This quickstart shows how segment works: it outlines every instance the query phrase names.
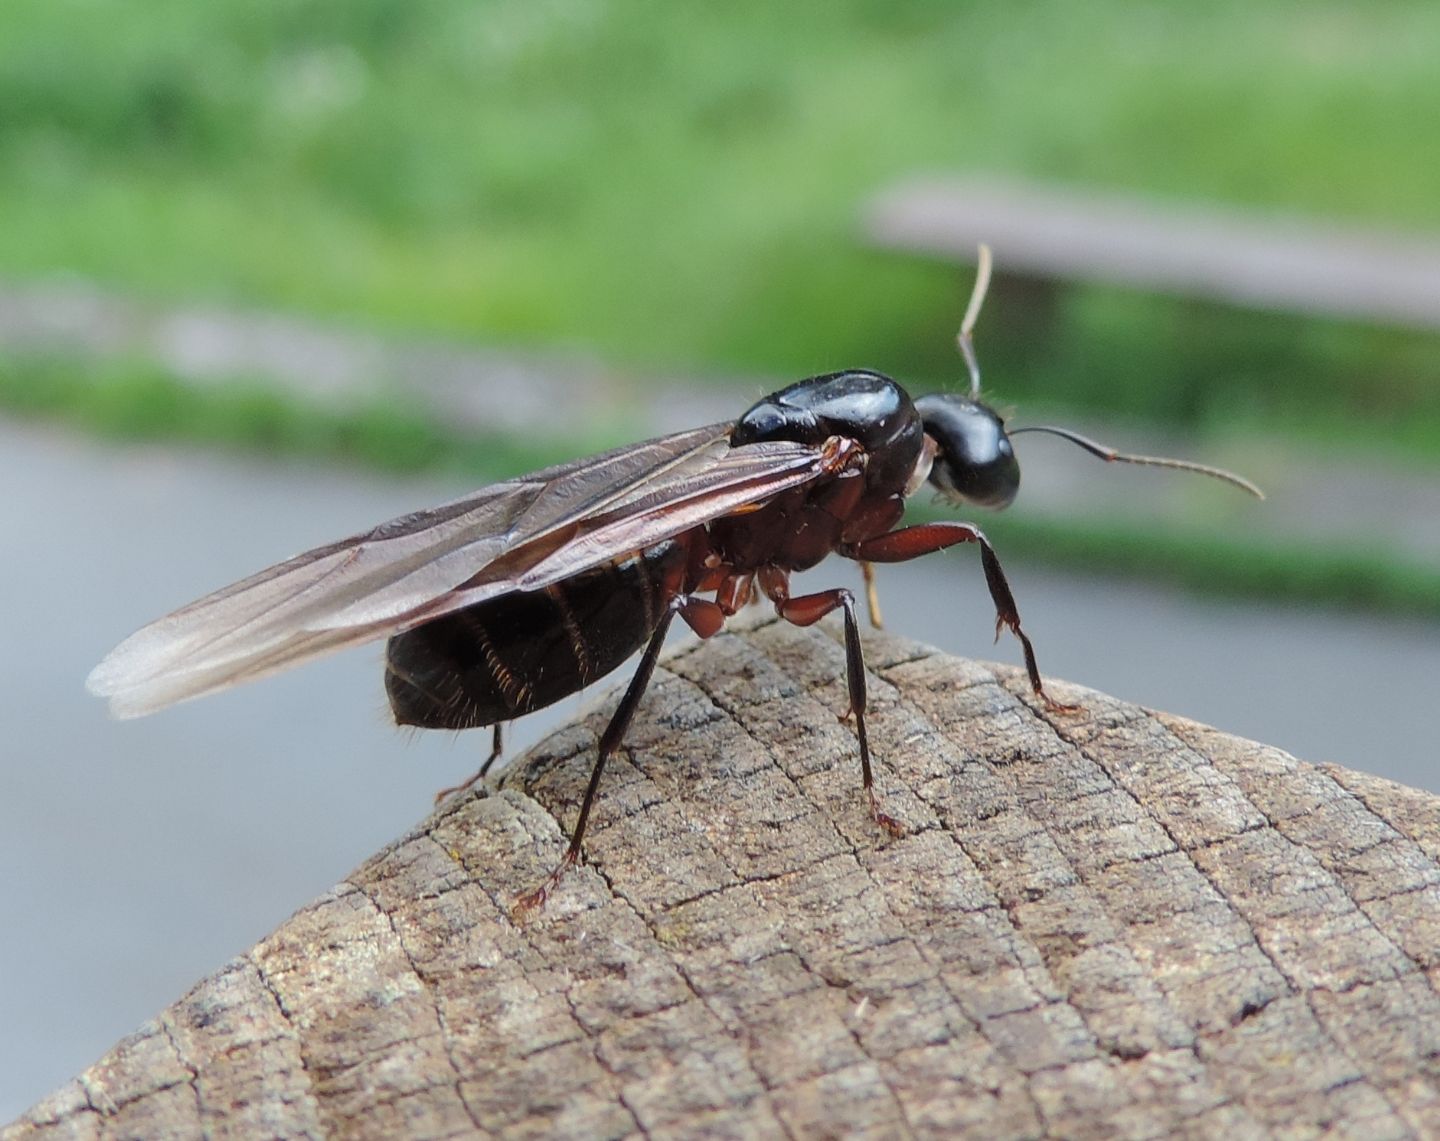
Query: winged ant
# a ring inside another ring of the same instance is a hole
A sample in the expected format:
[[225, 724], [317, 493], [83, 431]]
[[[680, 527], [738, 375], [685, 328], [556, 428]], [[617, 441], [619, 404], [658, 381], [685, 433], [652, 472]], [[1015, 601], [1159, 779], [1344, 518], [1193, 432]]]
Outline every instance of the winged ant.
[[1021, 475], [1010, 438], [1024, 431], [1056, 434], [1104, 460], [1176, 468], [1216, 477], [1260, 497], [1257, 487], [1232, 473], [1188, 461], [1124, 454], [1060, 427], [1012, 428], [982, 400], [972, 333], [990, 278], [990, 251], [982, 245], [976, 283], [957, 341], [970, 375], [969, 393], [910, 397], [896, 381], [875, 371], [849, 370], [805, 379], [756, 402], [736, 420], [672, 434], [512, 479], [295, 557], [217, 591], [139, 630], [104, 658], [87, 681], [119, 717], [131, 717], [267, 675], [346, 646], [386, 637], [385, 687], [397, 723], [452, 729], [493, 726], [493, 752], [470, 783], [484, 775], [501, 751], [501, 724], [568, 696], [609, 673], [642, 647], [641, 660], [603, 734], [565, 856], [544, 883], [519, 901], [522, 909], [539, 906], [579, 853], [606, 760], [621, 743], [653, 673], [665, 637], [676, 615], [704, 639], [760, 595], [788, 622], [805, 627], [839, 609], [843, 616], [849, 700], [871, 816], [886, 830], [899, 831], [876, 797], [867, 730], [864, 663], [854, 596], [844, 587], [792, 596], [790, 578], [834, 553], [862, 564], [872, 622], [880, 622], [871, 564], [909, 560], [962, 543], [977, 544], [998, 622], [1019, 640], [1033, 691], [1052, 707], [1001, 564], [981, 529], [963, 521], [900, 526], [907, 499], [927, 482], [952, 503], [1000, 509], [1016, 498]]

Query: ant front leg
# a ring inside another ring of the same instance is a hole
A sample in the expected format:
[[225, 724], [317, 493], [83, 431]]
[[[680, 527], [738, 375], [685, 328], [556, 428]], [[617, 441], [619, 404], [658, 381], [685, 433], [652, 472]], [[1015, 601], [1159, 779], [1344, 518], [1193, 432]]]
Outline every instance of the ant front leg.
[[1008, 627], [1022, 644], [1028, 676], [1033, 690], [1052, 711], [1073, 713], [1078, 707], [1057, 702], [1044, 690], [1032, 644], [1022, 628], [1015, 600], [993, 548], [980, 529], [968, 523], [954, 522], [937, 522], [903, 528], [852, 545], [840, 552], [848, 557], [871, 562], [901, 562], [916, 558], [965, 542], [977, 543], [981, 548], [982, 564], [990, 594], [996, 609], [996, 639], [1002, 627]]
[[851, 711], [855, 716], [862, 768], [862, 783], [869, 802], [872, 818], [890, 834], [898, 837], [904, 833], [899, 822], [880, 808], [873, 784], [873, 777], [865, 718], [867, 697], [864, 662], [853, 595], [849, 590], [841, 588], [793, 598], [772, 594], [779, 616], [798, 627], [811, 625], [836, 609], [843, 609], [845, 634], [847, 684]]

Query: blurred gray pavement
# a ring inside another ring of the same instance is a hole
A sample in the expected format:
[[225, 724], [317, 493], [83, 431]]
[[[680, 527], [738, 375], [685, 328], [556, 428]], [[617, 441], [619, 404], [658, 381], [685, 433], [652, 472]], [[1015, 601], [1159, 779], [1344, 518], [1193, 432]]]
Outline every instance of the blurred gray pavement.
[[[0, 798], [0, 1121], [7, 1120], [62, 1081], [429, 811], [432, 792], [470, 772], [485, 752], [488, 735], [396, 732], [386, 717], [378, 647], [361, 648], [267, 681], [131, 722], [114, 722], [82, 688], [86, 672], [120, 637], [180, 603], [297, 551], [466, 490], [448, 481], [392, 479], [311, 465], [220, 457], [182, 448], [105, 446], [58, 429], [0, 420], [1, 603], [6, 652], [0, 665], [0, 774], [5, 792]], [[1440, 791], [1440, 752], [1429, 716], [1440, 697], [1440, 624], [1191, 597], [1160, 588], [1034, 569], [1006, 560], [1043, 671], [1273, 743], [1310, 760], [1332, 760]], [[1019, 662], [1013, 639], [991, 646], [992, 614], [975, 554], [964, 549], [881, 571], [889, 627], [960, 654]], [[521, 722], [512, 736], [512, 754], [574, 708], [572, 704]], [[854, 568], [835, 560], [810, 573], [815, 584], [856, 584]]]

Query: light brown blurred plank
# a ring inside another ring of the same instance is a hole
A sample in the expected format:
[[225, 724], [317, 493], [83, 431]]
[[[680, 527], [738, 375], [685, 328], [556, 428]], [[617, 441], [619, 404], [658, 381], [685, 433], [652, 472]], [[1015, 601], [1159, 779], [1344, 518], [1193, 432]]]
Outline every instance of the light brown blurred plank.
[[866, 208], [864, 226], [869, 241], [886, 248], [973, 263], [979, 242], [991, 245], [999, 272], [1051, 279], [1099, 282], [1212, 299], [1238, 305], [1426, 328], [1440, 328], [1440, 235], [1419, 235], [1226, 208], [1162, 203], [1123, 193], [1106, 194], [994, 180], [929, 178], [903, 181], [881, 192]]

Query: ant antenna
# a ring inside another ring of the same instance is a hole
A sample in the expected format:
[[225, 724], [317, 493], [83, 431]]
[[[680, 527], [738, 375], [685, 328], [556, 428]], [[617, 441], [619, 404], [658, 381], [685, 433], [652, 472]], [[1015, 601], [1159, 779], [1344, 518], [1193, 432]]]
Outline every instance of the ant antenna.
[[1114, 449], [1091, 440], [1071, 430], [1053, 426], [1026, 426], [1007, 430], [1010, 436], [1028, 431], [1048, 433], [1068, 440], [1093, 455], [1108, 462], [1119, 462], [1189, 471], [1215, 478], [1232, 485], [1261, 500], [1265, 499], [1264, 493], [1252, 482], [1236, 474], [1220, 468], [1179, 459], [1120, 453]]
[[978, 260], [975, 284], [956, 341], [970, 374], [971, 384], [970, 396], [972, 400], [980, 398], [981, 378], [973, 343], [973, 331], [990, 282], [992, 263], [991, 251], [988, 245], [980, 243], [978, 247]]
[[[1029, 426], [1006, 430], [1010, 436], [1028, 431], [1052, 434], [1067, 440], [1106, 462], [1117, 462], [1187, 471], [1207, 476], [1232, 485], [1263, 501], [1266, 497], [1259, 487], [1243, 477], [1224, 469], [1187, 460], [1123, 453], [1094, 441], [1068, 429], [1052, 426]], [[973, 332], [990, 283], [992, 267], [992, 254], [988, 244], [979, 243], [975, 284], [956, 341], [970, 374], [971, 383], [970, 398], [978, 402], [981, 388], [981, 377], [973, 342]]]

